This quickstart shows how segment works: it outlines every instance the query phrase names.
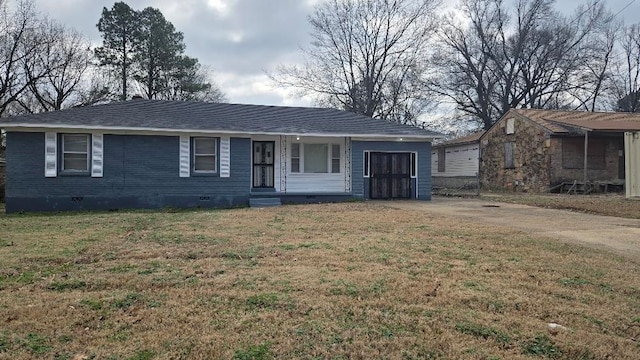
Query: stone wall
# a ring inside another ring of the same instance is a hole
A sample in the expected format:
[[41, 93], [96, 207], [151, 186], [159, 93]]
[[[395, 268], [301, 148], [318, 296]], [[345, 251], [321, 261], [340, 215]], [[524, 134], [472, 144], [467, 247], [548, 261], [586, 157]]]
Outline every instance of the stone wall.
[[[599, 169], [595, 169], [588, 167], [588, 181], [609, 181], [624, 180], [624, 177], [620, 177], [624, 172], [619, 166], [625, 167], [620, 155], [624, 152], [624, 145], [621, 133], [619, 136], [590, 136], [589, 139], [592, 143], [598, 142], [604, 146], [604, 168]], [[576, 180], [580, 182], [584, 180], [584, 173], [583, 168], [571, 169], [564, 168], [563, 159], [563, 153], [562, 149], [564, 138], [552, 138], [551, 147], [549, 148], [551, 169], [551, 176], [550, 181], [552, 186], [564, 182], [572, 182]], [[580, 156], [580, 161], [583, 161], [584, 157]]]
[[[481, 144], [480, 182], [483, 189], [490, 189], [509, 190], [521, 192], [547, 192], [550, 182], [550, 170], [549, 166], [550, 160], [549, 149], [553, 141], [544, 129], [529, 121], [513, 117], [513, 133], [507, 134], [507, 119], [503, 118], [482, 137]], [[506, 156], [505, 144], [510, 142], [514, 143], [512, 168], [506, 168]]]

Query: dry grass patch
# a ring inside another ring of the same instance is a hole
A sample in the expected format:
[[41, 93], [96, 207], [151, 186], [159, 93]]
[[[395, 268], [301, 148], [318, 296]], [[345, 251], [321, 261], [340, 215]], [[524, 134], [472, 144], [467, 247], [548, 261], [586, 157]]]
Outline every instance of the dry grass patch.
[[636, 200], [628, 200], [623, 195], [615, 194], [593, 195], [542, 194], [517, 194], [495, 193], [488, 195], [484, 195], [483, 198], [497, 201], [527, 205], [548, 208], [568, 210], [600, 215], [628, 218], [635, 219], [640, 219], [640, 201]]
[[[640, 351], [640, 264], [597, 250], [540, 239], [518, 232], [373, 204], [358, 203], [234, 210], [179, 212], [140, 212], [1, 216], [0, 306], [4, 324], [0, 333], [0, 358], [107, 359], [221, 358], [226, 359], [374, 359], [524, 359], [533, 357], [567, 359], [634, 358]], [[550, 334], [546, 324], [559, 323], [567, 329]], [[441, 285], [433, 292], [437, 278]]]

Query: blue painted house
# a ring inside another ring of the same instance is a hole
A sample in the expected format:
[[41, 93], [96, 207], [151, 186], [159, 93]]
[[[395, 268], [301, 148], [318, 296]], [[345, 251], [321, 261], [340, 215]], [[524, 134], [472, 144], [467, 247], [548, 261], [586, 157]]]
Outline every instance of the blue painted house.
[[409, 126], [391, 123], [333, 109], [148, 100], [133, 100], [3, 119], [0, 125], [6, 132], [6, 212], [175, 207], [227, 207], [263, 204], [333, 201], [353, 199], [414, 199], [429, 200], [431, 196], [431, 141], [440, 134]]

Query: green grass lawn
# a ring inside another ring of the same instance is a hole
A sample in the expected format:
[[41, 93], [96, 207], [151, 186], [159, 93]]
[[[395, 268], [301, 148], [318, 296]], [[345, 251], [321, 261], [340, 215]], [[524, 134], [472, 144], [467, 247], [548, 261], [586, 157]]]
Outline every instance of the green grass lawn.
[[[352, 203], [252, 209], [170, 212], [136, 212], [0, 215], [0, 359], [474, 359], [634, 359], [640, 354], [640, 262], [596, 250], [539, 238], [533, 235], [406, 210], [365, 203]], [[547, 323], [558, 323], [567, 329], [551, 334]]]

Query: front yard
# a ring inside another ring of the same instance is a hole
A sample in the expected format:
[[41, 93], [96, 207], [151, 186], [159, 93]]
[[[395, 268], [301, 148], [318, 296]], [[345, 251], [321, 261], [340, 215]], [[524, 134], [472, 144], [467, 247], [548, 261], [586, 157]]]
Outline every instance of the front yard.
[[516, 194], [504, 192], [502, 193], [484, 193], [481, 198], [504, 202], [521, 204], [546, 208], [550, 208], [568, 210], [600, 215], [636, 219], [640, 219], [640, 201], [625, 199], [624, 195], [612, 193], [611, 194], [589, 195], [545, 194]]
[[[640, 262], [592, 249], [539, 238], [523, 233], [444, 217], [368, 203], [355, 203], [209, 211], [2, 215], [0, 242], [0, 359], [48, 358], [53, 359], [343, 359], [528, 359], [535, 358], [582, 359], [633, 359], [640, 351]], [[563, 327], [549, 332], [548, 323], [557, 323]]]

